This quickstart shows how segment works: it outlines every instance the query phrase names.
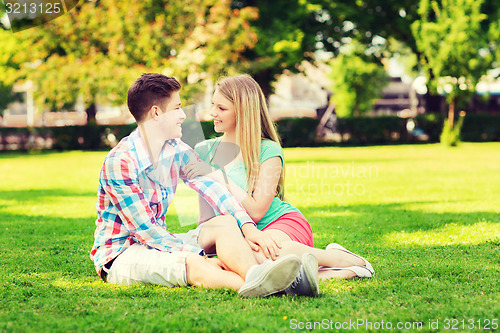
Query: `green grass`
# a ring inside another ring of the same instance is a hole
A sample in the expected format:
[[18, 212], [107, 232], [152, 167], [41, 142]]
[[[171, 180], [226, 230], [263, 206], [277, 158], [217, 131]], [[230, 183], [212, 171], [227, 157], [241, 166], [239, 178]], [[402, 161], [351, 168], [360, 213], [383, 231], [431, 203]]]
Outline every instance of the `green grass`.
[[[0, 268], [0, 331], [15, 332], [79, 331], [160, 332], [193, 331], [236, 332], [245, 331], [262, 332], [289, 331], [301, 322], [320, 322], [335, 327], [335, 323], [363, 321], [372, 323], [374, 331], [381, 331], [391, 322], [394, 331], [418, 331], [414, 329], [397, 329], [396, 322], [423, 322], [422, 332], [443, 331], [452, 324], [462, 332], [474, 319], [476, 328], [500, 317], [500, 288], [500, 143], [463, 144], [451, 150], [437, 145], [393, 146], [350, 148], [284, 149], [287, 168], [286, 192], [289, 201], [301, 209], [312, 225], [317, 247], [324, 247], [330, 242], [337, 242], [367, 258], [376, 269], [376, 276], [371, 280], [330, 281], [320, 284], [321, 294], [318, 298], [274, 297], [263, 299], [241, 299], [233, 291], [153, 286], [122, 287], [105, 284], [97, 278], [89, 254], [93, 240], [97, 178], [105, 152], [73, 152], [26, 155], [20, 154], [0, 154]], [[171, 230], [178, 232], [191, 228], [178, 221], [172, 211], [169, 216]], [[495, 331], [491, 322], [488, 329], [476, 331]], [[429, 328], [429, 320], [439, 324]], [[366, 323], [358, 331], [365, 331]]]

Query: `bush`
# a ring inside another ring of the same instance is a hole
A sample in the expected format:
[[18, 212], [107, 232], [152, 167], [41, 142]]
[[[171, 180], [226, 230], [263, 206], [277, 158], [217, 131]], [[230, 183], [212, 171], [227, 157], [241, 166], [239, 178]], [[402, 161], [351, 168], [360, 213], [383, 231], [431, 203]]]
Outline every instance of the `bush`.
[[464, 120], [464, 116], [460, 116], [460, 117], [456, 123], [451, 128], [447, 118], [444, 122], [443, 130], [440, 137], [440, 141], [443, 145], [448, 146], [457, 146], [458, 144], [461, 140], [460, 136], [461, 134], [461, 130]]
[[461, 137], [463, 141], [475, 142], [488, 141], [500, 141], [500, 115], [480, 114], [466, 114], [462, 128]]
[[[413, 143], [418, 139], [407, 133], [406, 126], [407, 120], [392, 116], [383, 117], [366, 117], [338, 119], [337, 128], [344, 141], [336, 143], [328, 143], [318, 142], [315, 136], [315, 131], [320, 119], [302, 118], [285, 118], [276, 122], [279, 133], [282, 139], [282, 147], [308, 147], [324, 145], [357, 145]], [[30, 128], [0, 128], [0, 150], [29, 150], [36, 149], [85, 150], [108, 149], [130, 133], [136, 128], [136, 124], [120, 125], [94, 125], [83, 126], [52, 127]], [[500, 141], [500, 115], [482, 114], [469, 114], [461, 120], [462, 124], [461, 138], [464, 141]], [[449, 129], [444, 129], [443, 125], [444, 119], [441, 114], [426, 114], [415, 117], [416, 126], [429, 136], [427, 142], [439, 142], [442, 131], [444, 139], [452, 141]], [[214, 130], [212, 122], [201, 122], [202, 136], [198, 123], [191, 123], [187, 122], [183, 125], [186, 143], [193, 145], [204, 139], [212, 138], [218, 135]]]
[[283, 147], [305, 147], [316, 146], [318, 145], [315, 140], [315, 132], [316, 128], [319, 123], [319, 119], [305, 118], [284, 118], [276, 122], [278, 132], [281, 137]]
[[382, 117], [369, 117], [347, 118], [340, 118], [337, 125], [338, 130], [344, 139], [343, 142], [352, 145], [383, 144], [386, 144], [401, 140], [406, 142], [406, 120], [392, 116], [384, 116]]
[[427, 114], [418, 115], [415, 119], [417, 127], [423, 130], [429, 137], [428, 142], [432, 142], [434, 143], [440, 141], [440, 136], [443, 129], [443, 125], [444, 118], [442, 114], [438, 113], [431, 113]]

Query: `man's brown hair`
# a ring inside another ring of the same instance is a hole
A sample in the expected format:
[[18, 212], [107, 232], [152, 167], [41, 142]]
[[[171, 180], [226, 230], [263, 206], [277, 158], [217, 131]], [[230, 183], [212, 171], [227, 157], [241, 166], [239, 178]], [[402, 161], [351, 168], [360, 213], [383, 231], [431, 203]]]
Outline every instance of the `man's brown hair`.
[[181, 87], [180, 83], [175, 78], [156, 73], [144, 73], [131, 86], [128, 91], [127, 104], [130, 111], [137, 123], [142, 121], [150, 108], [154, 105], [165, 108], [173, 92], [179, 91]]

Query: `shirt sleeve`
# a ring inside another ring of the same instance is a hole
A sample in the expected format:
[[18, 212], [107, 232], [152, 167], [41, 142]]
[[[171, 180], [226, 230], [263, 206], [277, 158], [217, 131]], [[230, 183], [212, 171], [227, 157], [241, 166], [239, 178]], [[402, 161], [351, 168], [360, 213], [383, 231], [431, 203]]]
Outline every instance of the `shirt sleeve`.
[[183, 172], [183, 168], [192, 160], [199, 160], [198, 155], [188, 146], [180, 142], [180, 177], [184, 182], [188, 186], [194, 190], [206, 200], [219, 214], [226, 215], [232, 215], [237, 221], [240, 228], [243, 224], [250, 223], [255, 224], [242, 206], [227, 189], [226, 187], [210, 178], [202, 176], [196, 177], [193, 179], [188, 179]]
[[281, 146], [276, 142], [271, 140], [263, 140], [261, 144], [260, 162], [261, 164], [265, 161], [273, 157], [280, 157], [283, 165], [283, 160], [284, 160]]
[[200, 159], [208, 163], [207, 159], [208, 151], [208, 145], [206, 140], [195, 145], [194, 150]]
[[[154, 212], [151, 207], [138, 180], [137, 169], [131, 160], [116, 157], [108, 159], [103, 168], [103, 176], [101, 176], [101, 184], [105, 192], [109, 195], [111, 203], [117, 208], [119, 218], [121, 223], [137, 241], [162, 251], [170, 252], [177, 251], [188, 251], [198, 253], [200, 249], [189, 244], [185, 244], [166, 230], [163, 226], [159, 225]], [[120, 222], [115, 220], [115, 224]]]
[[207, 163], [210, 163], [211, 158], [213, 154], [212, 150], [215, 143], [215, 139], [209, 139], [211, 140], [206, 140], [195, 145], [194, 150], [195, 152], [201, 160]]

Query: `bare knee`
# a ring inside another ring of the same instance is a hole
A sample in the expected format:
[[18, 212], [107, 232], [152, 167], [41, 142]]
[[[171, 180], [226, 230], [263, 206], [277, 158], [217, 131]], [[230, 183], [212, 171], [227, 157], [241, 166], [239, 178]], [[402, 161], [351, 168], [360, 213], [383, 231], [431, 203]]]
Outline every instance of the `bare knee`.
[[198, 242], [201, 247], [206, 250], [211, 248], [215, 246], [216, 240], [220, 237], [224, 235], [228, 235], [236, 236], [241, 233], [235, 218], [231, 216], [218, 216], [204, 223], [198, 238]]
[[238, 227], [237, 221], [236, 220], [233, 216], [229, 215], [221, 215], [211, 219], [207, 222], [206, 223], [210, 226], [214, 227], [233, 228]]

